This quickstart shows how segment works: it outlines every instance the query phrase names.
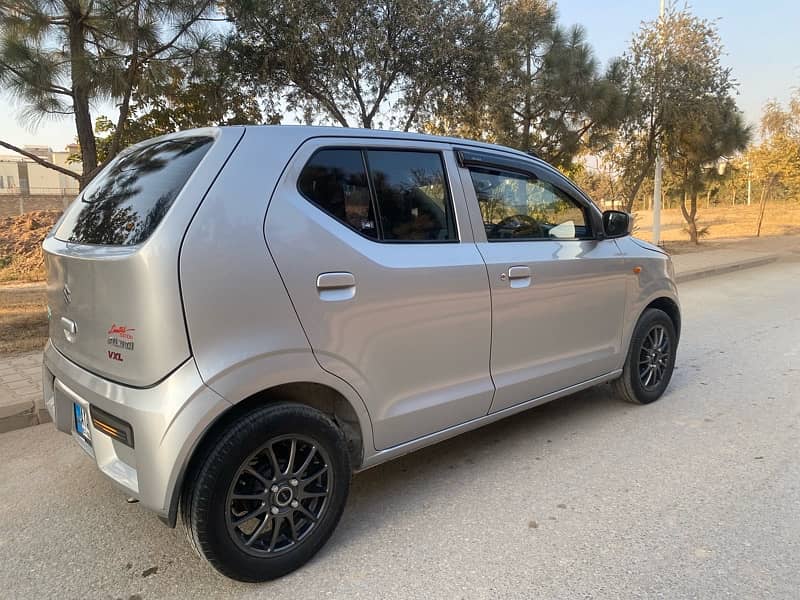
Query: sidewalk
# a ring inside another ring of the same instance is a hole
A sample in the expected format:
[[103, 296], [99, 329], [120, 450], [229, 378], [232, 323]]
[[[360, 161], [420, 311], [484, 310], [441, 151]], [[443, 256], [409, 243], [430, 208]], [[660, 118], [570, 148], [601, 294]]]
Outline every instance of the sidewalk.
[[42, 403], [42, 378], [41, 355], [40, 351], [7, 358], [0, 358], [0, 433], [16, 429], [50, 421], [50, 417]]
[[678, 284], [696, 279], [725, 273], [737, 270], [755, 267], [770, 263], [779, 259], [780, 255], [776, 253], [772, 253], [725, 249], [720, 249], [688, 254], [681, 254], [672, 256], [675, 269], [675, 279]]
[[[702, 251], [677, 253], [673, 256], [677, 282], [682, 283], [700, 278], [763, 265], [788, 256], [800, 261], [800, 237], [788, 238], [766, 238], [746, 240], [726, 240], [718, 243], [706, 242]], [[41, 351], [0, 359], [0, 433], [51, 421], [42, 403], [41, 380]]]

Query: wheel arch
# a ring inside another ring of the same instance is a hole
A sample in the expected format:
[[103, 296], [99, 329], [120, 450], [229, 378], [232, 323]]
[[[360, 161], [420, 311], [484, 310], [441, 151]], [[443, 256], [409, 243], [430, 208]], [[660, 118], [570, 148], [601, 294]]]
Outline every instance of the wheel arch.
[[681, 317], [680, 308], [676, 301], [669, 297], [665, 296], [655, 298], [651, 301], [643, 308], [638, 317], [637, 320], [641, 318], [645, 311], [651, 308], [659, 309], [668, 315], [674, 326], [677, 338], [680, 339], [681, 327]]
[[364, 461], [366, 445], [371, 439], [371, 430], [365, 432], [357, 411], [349, 400], [338, 390], [326, 384], [312, 381], [295, 381], [277, 384], [249, 395], [222, 412], [203, 432], [192, 449], [176, 481], [171, 496], [168, 513], [162, 520], [170, 527], [176, 527], [179, 503], [187, 482], [192, 480], [191, 473], [198, 468], [207, 451], [215, 441], [231, 424], [257, 407], [280, 402], [305, 405], [316, 409], [332, 418], [345, 436], [353, 470], [357, 470]]
[[638, 310], [632, 311], [634, 317], [626, 321], [623, 333], [623, 343], [621, 356], [623, 363], [627, 356], [635, 327], [645, 312], [651, 308], [656, 308], [663, 311], [669, 316], [675, 327], [676, 335], [679, 341], [680, 337], [682, 321], [681, 317], [680, 306], [676, 295], [664, 289], [660, 289], [651, 295], [645, 300], [638, 305]]

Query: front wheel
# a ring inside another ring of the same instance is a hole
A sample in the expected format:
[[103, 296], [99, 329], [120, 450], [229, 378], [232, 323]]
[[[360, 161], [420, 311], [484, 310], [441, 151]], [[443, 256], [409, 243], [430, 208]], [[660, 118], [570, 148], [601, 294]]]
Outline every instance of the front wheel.
[[637, 323], [632, 336], [626, 360], [621, 377], [612, 382], [615, 392], [626, 401], [639, 404], [648, 404], [660, 398], [669, 384], [674, 366], [677, 347], [677, 337], [673, 322], [666, 313], [658, 309], [650, 308], [645, 311]]
[[241, 581], [258, 582], [277, 578], [302, 566], [322, 547], [334, 530], [341, 516], [349, 490], [351, 468], [344, 435], [327, 416], [307, 406], [294, 404], [278, 404], [263, 407], [247, 414], [225, 431], [207, 453], [182, 501], [182, 516], [189, 540], [197, 552], [224, 575]]

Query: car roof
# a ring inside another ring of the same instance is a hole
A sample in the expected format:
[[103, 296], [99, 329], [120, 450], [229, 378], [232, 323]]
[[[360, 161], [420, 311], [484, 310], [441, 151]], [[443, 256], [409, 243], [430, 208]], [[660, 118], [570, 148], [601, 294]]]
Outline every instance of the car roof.
[[[528, 154], [519, 150], [505, 146], [462, 138], [435, 135], [412, 132], [393, 131], [389, 130], [325, 126], [301, 125], [246, 125], [245, 128], [260, 130], [265, 132], [269, 130], [291, 132], [293, 136], [310, 138], [331, 136], [340, 137], [349, 137], [437, 142], [504, 152], [513, 154], [522, 158], [533, 159], [540, 158], [532, 154]], [[219, 126], [220, 129], [238, 126]]]

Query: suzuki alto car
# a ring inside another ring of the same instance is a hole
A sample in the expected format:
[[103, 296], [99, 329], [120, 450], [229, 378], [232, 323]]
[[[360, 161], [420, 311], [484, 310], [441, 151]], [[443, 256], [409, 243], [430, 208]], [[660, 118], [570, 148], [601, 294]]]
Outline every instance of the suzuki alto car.
[[203, 128], [142, 142], [123, 151], [79, 194], [45, 241], [50, 329], [43, 370], [45, 403], [58, 429], [68, 434], [124, 492], [174, 526], [180, 515], [193, 548], [223, 574], [244, 581], [262, 581], [286, 574], [310, 559], [330, 537], [344, 509], [352, 473], [590, 386], [610, 381], [621, 398], [644, 405], [660, 397], [671, 379], [680, 332], [680, 311], [670, 258], [658, 248], [630, 237], [631, 218], [623, 212], [599, 210], [578, 188], [542, 160], [511, 149], [466, 140], [368, 130], [282, 126]]

